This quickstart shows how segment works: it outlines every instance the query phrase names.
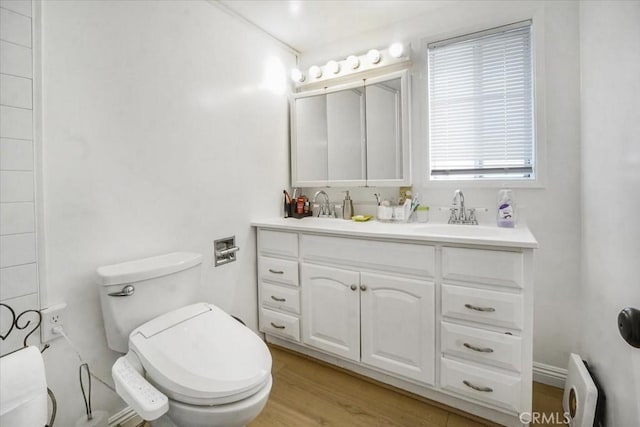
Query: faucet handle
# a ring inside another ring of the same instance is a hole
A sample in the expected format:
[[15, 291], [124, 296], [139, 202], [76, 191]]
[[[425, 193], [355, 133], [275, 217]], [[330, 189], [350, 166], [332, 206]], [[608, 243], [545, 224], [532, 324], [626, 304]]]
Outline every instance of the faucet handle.
[[468, 220], [473, 222], [477, 222], [476, 215], [476, 208], [469, 208], [469, 213]]

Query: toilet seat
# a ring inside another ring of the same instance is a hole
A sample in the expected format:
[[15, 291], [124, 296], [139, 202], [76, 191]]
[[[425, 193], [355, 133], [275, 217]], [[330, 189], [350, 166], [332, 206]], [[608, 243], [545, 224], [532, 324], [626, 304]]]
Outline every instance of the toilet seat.
[[153, 319], [133, 331], [129, 338], [129, 347], [138, 357], [150, 382], [171, 399], [193, 405], [219, 405], [239, 401], [253, 395], [270, 382], [271, 356], [264, 342], [252, 331], [214, 305], [199, 303], [178, 309]]

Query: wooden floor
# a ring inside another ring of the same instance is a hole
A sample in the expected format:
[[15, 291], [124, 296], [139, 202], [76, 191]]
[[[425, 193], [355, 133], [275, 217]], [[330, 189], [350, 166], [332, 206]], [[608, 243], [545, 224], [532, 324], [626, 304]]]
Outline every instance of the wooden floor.
[[[443, 405], [378, 384], [306, 357], [274, 346], [270, 346], [273, 359], [273, 386], [269, 400], [264, 410], [249, 426], [260, 427], [351, 426], [371, 427], [376, 426], [411, 426], [465, 427], [492, 426], [496, 424], [474, 417]], [[534, 383], [533, 409], [540, 412], [551, 413], [561, 413], [562, 390], [539, 383]], [[538, 426], [550, 424], [534, 424]]]

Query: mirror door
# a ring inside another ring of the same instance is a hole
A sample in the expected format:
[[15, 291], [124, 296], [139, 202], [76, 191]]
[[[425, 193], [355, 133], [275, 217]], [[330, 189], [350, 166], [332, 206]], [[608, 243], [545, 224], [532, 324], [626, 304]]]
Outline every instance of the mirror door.
[[367, 184], [371, 186], [398, 185], [406, 185], [410, 184], [408, 129], [408, 111], [406, 71], [391, 78], [387, 76], [381, 78], [367, 80], [366, 89], [366, 110]]

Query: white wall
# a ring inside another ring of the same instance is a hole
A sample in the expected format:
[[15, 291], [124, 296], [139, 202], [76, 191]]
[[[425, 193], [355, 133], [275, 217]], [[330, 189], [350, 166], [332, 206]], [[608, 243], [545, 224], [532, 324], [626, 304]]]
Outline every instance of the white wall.
[[[534, 361], [565, 369], [570, 351], [575, 351], [578, 339], [579, 319], [576, 299], [580, 291], [580, 148], [579, 47], [578, 2], [490, 2], [462, 1], [429, 14], [302, 54], [301, 65], [304, 69], [313, 63], [324, 64], [329, 59], [338, 59], [365, 52], [370, 48], [384, 48], [394, 41], [412, 42], [412, 144], [414, 192], [418, 192], [422, 202], [433, 207], [449, 207], [455, 188], [464, 189], [468, 206], [489, 207], [491, 213], [479, 215], [480, 222], [493, 222], [498, 189], [460, 184], [430, 186], [425, 184], [426, 102], [425, 40], [434, 41], [527, 19], [534, 19], [535, 42], [542, 45], [537, 51], [539, 102], [544, 112], [539, 118], [546, 152], [539, 162], [545, 171], [544, 188], [534, 189], [519, 188], [514, 191], [522, 220], [526, 221], [541, 246], [535, 253], [534, 344]], [[394, 190], [370, 188], [353, 191], [354, 203], [368, 202], [370, 206], [356, 207], [356, 213], [371, 213], [374, 191], [393, 196]], [[432, 217], [446, 222], [446, 213], [431, 210]], [[343, 196], [338, 190], [330, 189], [331, 200], [340, 201]]]
[[601, 381], [607, 396], [607, 426], [626, 426], [637, 425], [640, 418], [640, 350], [627, 345], [619, 335], [616, 321], [619, 311], [626, 306], [640, 308], [640, 227], [636, 219], [640, 206], [639, 190], [640, 184], [640, 112], [640, 2], [601, 2], [581, 2], [580, 12], [582, 115], [582, 190], [584, 278], [582, 282], [582, 357], [588, 361]]
[[[12, 2], [2, 0], [0, 4], [0, 302], [10, 306], [18, 315], [25, 310], [39, 309], [36, 233], [34, 156], [33, 70], [32, 10], [30, 1]], [[8, 339], [0, 341], [0, 354], [21, 347], [25, 335], [15, 330]], [[3, 308], [0, 314], [1, 329], [3, 333], [9, 330], [9, 325], [12, 320], [8, 310]], [[29, 343], [36, 344], [38, 340], [36, 334], [29, 339]]]
[[[264, 72], [281, 68], [285, 74], [295, 63], [294, 57], [269, 38], [205, 1], [42, 1], [42, 33], [44, 200], [47, 305], [67, 301], [66, 331], [96, 374], [110, 382], [110, 368], [117, 355], [106, 348], [94, 271], [98, 266], [178, 250], [203, 252], [201, 297], [244, 319], [252, 328], [257, 328], [255, 237], [249, 226], [251, 219], [280, 215], [281, 191], [288, 182], [288, 120], [286, 95], [269, 91], [273, 81]], [[49, 384], [59, 398], [57, 426], [73, 425], [83, 411], [77, 377], [78, 359], [65, 341], [57, 340], [45, 355]], [[237, 263], [212, 268], [212, 241], [235, 234], [240, 249]], [[112, 413], [125, 406], [113, 393], [94, 380], [94, 409], [106, 409]]]

